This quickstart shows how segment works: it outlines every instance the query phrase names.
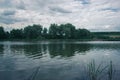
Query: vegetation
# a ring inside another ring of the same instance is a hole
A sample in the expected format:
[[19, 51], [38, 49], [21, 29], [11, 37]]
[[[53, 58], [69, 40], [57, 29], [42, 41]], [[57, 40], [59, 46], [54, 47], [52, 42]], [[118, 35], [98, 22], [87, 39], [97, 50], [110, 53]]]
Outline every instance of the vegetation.
[[115, 73], [115, 70], [113, 66], [112, 61], [109, 62], [111, 63], [107, 65], [103, 65], [103, 63], [100, 63], [97, 67], [97, 65], [94, 60], [90, 62], [87, 66], [87, 73], [88, 71], [89, 80], [114, 80], [113, 77]]
[[114, 41], [112, 40], [119, 41], [120, 39], [120, 32], [92, 32], [92, 33], [94, 37], [94, 39], [103, 40], [111, 40]]
[[115, 69], [112, 62], [111, 60], [107, 71], [108, 76], [108, 80], [113, 80], [114, 78], [115, 73]]
[[[100, 63], [98, 66], [95, 62], [95, 60], [93, 60], [87, 64], [87, 68], [86, 71], [87, 69], [87, 74], [84, 75], [88, 75], [85, 77], [88, 78], [84, 80], [115, 80], [114, 77], [115, 73], [115, 69], [111, 60], [110, 63], [111, 64], [103, 65], [103, 63]], [[31, 76], [26, 80], [36, 80], [36, 78], [39, 73], [39, 71], [40, 67], [39, 67], [31, 74], [33, 75], [29, 75]]]
[[0, 39], [7, 39], [9, 34], [9, 33], [4, 31], [3, 27], [0, 27]]
[[13, 29], [9, 32], [5, 31], [3, 27], [1, 25], [0, 30], [0, 40], [11, 39], [9, 40], [16, 39], [38, 39], [36, 40], [45, 39], [73, 39], [88, 40], [120, 40], [120, 32], [90, 32], [89, 30], [85, 29], [79, 29], [81, 28], [75, 29], [77, 28], [73, 25], [69, 23], [65, 23], [67, 24], [59, 24], [61, 25], [55, 24], [51, 24], [49, 28], [48, 29], [44, 27], [41, 25], [39, 25], [35, 24], [26, 26], [24, 29]]
[[91, 32], [86, 29], [76, 29], [75, 26], [69, 23], [65, 24], [60, 24], [62, 25], [52, 24], [50, 25], [49, 29], [45, 28], [41, 25], [37, 25], [35, 24], [31, 26], [30, 25], [25, 27], [24, 29], [13, 29], [9, 32], [5, 32], [3, 28], [4, 27], [0, 27], [0, 39], [87, 39], [91, 37], [90, 33]]

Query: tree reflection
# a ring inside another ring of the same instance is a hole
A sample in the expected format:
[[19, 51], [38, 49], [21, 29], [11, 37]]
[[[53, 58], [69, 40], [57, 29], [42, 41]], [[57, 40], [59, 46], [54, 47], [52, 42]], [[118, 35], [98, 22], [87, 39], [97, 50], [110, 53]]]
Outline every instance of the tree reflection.
[[4, 54], [4, 45], [0, 45], [0, 55]]
[[22, 54], [28, 57], [29, 58], [41, 58], [43, 55], [44, 54], [48, 53], [45, 51], [47, 51], [46, 48], [48, 46], [44, 45], [34, 44], [30, 44], [28, 45], [12, 45], [11, 48], [12, 53], [17, 54], [15, 55]]
[[78, 44], [74, 46], [76, 47], [74, 48], [76, 53], [83, 55], [86, 55], [87, 54], [87, 50], [88, 51], [94, 46], [90, 44]]
[[74, 54], [86, 55], [87, 51], [89, 51], [92, 46], [93, 45], [87, 44], [73, 44], [59, 43], [51, 44], [52, 43], [48, 44], [39, 44], [25, 45], [20, 45], [22, 46], [18, 45], [15, 45], [11, 46], [11, 48], [12, 52], [17, 54], [21, 53], [19, 54], [24, 54], [30, 58], [40, 58], [44, 56], [45, 54], [49, 54], [51, 58], [58, 56], [65, 57], [70, 57], [76, 55]]
[[[34, 59], [38, 58], [36, 59], [41, 58], [46, 56], [48, 57], [50, 56], [52, 58], [57, 57], [55, 56], [66, 57], [71, 57], [77, 54], [82, 55], [86, 55], [89, 50], [92, 49], [113, 49], [111, 50], [115, 49], [119, 50], [120, 46], [119, 44], [96, 44], [82, 43], [78, 44], [72, 43], [57, 43], [53, 42], [55, 43], [40, 44], [35, 44], [19, 45], [11, 45], [11, 52], [17, 55], [20, 54], [22, 54], [28, 57], [29, 58], [36, 58]], [[4, 52], [3, 53], [4, 49], [4, 45], [0, 45], [0, 54], [3, 54]]]
[[85, 55], [86, 53], [86, 51], [90, 50], [91, 46], [90, 44], [49, 44], [49, 53], [51, 56], [52, 57], [58, 56], [65, 57], [70, 57], [76, 55], [74, 54], [78, 54]]
[[24, 47], [24, 51], [27, 56], [29, 56], [29, 58], [39, 58], [43, 55], [42, 50], [42, 46], [40, 45], [25, 45]]

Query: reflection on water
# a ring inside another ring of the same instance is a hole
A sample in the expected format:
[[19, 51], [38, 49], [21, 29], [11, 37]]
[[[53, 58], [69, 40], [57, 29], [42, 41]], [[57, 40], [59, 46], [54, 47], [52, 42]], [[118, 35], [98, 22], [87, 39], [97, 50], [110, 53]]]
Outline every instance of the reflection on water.
[[77, 53], [82, 54], [80, 55], [85, 55], [86, 54], [86, 50], [87, 52], [90, 48], [90, 45], [88, 44], [78, 44], [80, 45], [76, 44], [49, 44], [48, 46], [48, 50], [51, 57], [59, 56], [64, 57], [69, 57], [73, 56]]
[[92, 46], [91, 44], [75, 44], [72, 43], [68, 44], [40, 44], [26, 45], [12, 45], [11, 44], [10, 49], [12, 52], [13, 53], [18, 55], [19, 53], [21, 56], [22, 52], [26, 57], [33, 58], [42, 58], [42, 56], [46, 55], [44, 54], [49, 54], [51, 58], [53, 58], [57, 56], [66, 57], [70, 57], [75, 55], [76, 54], [85, 55], [87, 51], [89, 51]]
[[[120, 42], [74, 42], [76, 41], [70, 42], [52, 42], [48, 41], [40, 42], [9, 42], [5, 41], [7, 42], [0, 42], [0, 79], [3, 80], [23, 80], [28, 78], [36, 68], [40, 66], [40, 70], [38, 76], [36, 80], [79, 80], [83, 79], [83, 74], [82, 76], [83, 69], [82, 67], [88, 62], [92, 59], [95, 59], [99, 64], [99, 62], [104, 60], [105, 62], [111, 60], [113, 61], [118, 72], [117, 74], [119, 75], [119, 71], [120, 63], [119, 65], [120, 55]], [[118, 75], [118, 80], [120, 79]]]
[[2, 55], [4, 50], [4, 47], [3, 49], [4, 45], [0, 45], [0, 55]]

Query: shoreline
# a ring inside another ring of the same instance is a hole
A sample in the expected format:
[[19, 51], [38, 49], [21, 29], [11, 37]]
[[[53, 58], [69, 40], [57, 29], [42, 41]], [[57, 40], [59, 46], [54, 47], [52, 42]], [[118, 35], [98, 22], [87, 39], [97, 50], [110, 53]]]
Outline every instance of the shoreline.
[[1, 41], [120, 41], [120, 39], [116, 40], [117, 39], [3, 39], [5, 40], [0, 40]]

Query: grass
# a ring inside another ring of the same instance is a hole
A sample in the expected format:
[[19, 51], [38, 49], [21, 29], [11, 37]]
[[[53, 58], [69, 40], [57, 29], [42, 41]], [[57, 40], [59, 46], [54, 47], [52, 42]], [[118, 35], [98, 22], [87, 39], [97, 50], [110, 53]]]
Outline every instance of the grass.
[[[88, 80], [114, 80], [115, 70], [114, 66], [113, 65], [112, 61], [108, 62], [110, 63], [106, 65], [104, 65], [102, 61], [98, 66], [95, 62], [95, 60], [93, 60], [87, 64], [87, 70], [86, 68], [87, 72]], [[27, 80], [35, 80], [36, 79], [37, 75], [39, 72], [40, 67], [38, 67]]]
[[30, 76], [27, 80], [35, 80], [37, 75], [39, 72], [40, 67], [38, 67]]
[[111, 60], [109, 65], [107, 75], [108, 73], [108, 80], [113, 80], [114, 78], [115, 73], [115, 69]]
[[92, 61], [88, 63], [87, 67], [87, 71], [89, 79], [90, 80], [103, 80], [104, 77], [104, 80], [106, 79], [109, 80], [113, 80], [113, 77], [115, 73], [115, 70], [114, 70], [112, 61], [110, 61], [110, 63], [106, 65], [103, 65], [103, 63], [100, 63], [98, 66], [95, 62], [95, 60], [92, 60]]

